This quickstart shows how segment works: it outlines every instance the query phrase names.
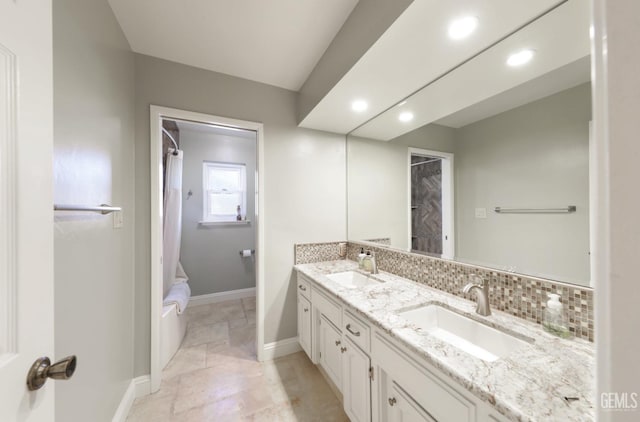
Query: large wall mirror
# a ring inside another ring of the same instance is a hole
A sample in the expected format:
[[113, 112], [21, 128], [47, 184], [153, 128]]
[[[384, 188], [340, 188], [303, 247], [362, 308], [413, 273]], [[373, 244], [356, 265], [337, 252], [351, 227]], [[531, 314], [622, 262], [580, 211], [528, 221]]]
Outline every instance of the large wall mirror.
[[348, 240], [375, 241], [393, 247], [498, 269], [587, 286], [591, 285], [590, 266], [590, 194], [589, 181], [591, 100], [589, 42], [589, 9], [581, 2], [567, 2], [526, 25], [433, 81], [425, 81], [425, 87], [354, 130], [347, 136]]

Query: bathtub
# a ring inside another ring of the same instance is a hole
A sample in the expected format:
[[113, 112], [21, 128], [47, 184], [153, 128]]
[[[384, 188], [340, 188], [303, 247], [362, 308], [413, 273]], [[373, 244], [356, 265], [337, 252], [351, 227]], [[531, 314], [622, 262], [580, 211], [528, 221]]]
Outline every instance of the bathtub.
[[180, 314], [177, 313], [177, 304], [172, 304], [163, 307], [161, 323], [160, 354], [160, 359], [161, 367], [164, 368], [175, 354], [182, 342], [186, 332], [187, 324], [187, 318], [184, 313]]

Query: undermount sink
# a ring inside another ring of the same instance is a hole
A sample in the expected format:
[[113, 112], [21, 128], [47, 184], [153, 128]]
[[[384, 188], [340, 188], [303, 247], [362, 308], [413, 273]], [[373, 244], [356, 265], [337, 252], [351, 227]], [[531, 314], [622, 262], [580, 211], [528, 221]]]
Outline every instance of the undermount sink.
[[423, 331], [468, 353], [483, 360], [491, 362], [511, 354], [518, 349], [528, 346], [529, 343], [509, 334], [483, 324], [440, 306], [434, 304], [430, 304], [419, 308], [398, 313], [402, 317], [413, 323]]
[[345, 287], [350, 288], [357, 288], [372, 284], [376, 284], [380, 282], [370, 277], [354, 271], [345, 271], [347, 272], [342, 272], [330, 274], [327, 275], [327, 278]]

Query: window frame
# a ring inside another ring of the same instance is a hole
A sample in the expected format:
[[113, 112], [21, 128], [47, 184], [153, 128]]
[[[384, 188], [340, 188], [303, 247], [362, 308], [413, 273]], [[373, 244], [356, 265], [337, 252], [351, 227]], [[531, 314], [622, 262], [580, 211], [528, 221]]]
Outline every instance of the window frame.
[[[227, 193], [240, 194], [240, 201], [241, 215], [246, 219], [247, 190], [246, 163], [241, 163], [210, 161], [203, 161], [202, 202], [202, 221], [206, 223], [231, 222], [237, 221], [237, 212], [235, 207], [232, 214], [209, 214], [211, 207], [210, 194], [220, 194]], [[222, 190], [210, 189], [209, 182], [209, 174], [217, 169], [235, 169], [239, 170], [240, 182], [239, 190], [230, 191]]]

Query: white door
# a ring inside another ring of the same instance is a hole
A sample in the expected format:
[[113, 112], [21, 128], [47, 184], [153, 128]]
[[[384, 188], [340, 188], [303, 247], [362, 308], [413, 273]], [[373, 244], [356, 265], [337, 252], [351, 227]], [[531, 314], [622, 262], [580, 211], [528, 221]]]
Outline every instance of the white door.
[[311, 306], [310, 302], [300, 294], [298, 294], [298, 332], [299, 342], [303, 349], [310, 358], [312, 357], [311, 340], [311, 326], [312, 328]]
[[371, 422], [371, 400], [370, 361], [369, 357], [363, 352], [351, 341], [345, 336], [344, 341], [345, 353], [342, 357], [343, 372], [342, 377], [343, 387], [342, 391], [345, 412], [352, 422]]
[[320, 356], [319, 363], [327, 373], [339, 391], [342, 391], [341, 377], [342, 375], [342, 355], [346, 350], [342, 345], [341, 333], [321, 314], [319, 325], [319, 342]]
[[26, 384], [27, 374], [34, 361], [41, 356], [52, 356], [54, 350], [53, 265], [53, 218], [52, 155], [53, 140], [52, 51], [52, 16], [50, 0], [0, 0], [0, 420], [4, 422], [23, 421], [49, 422], [54, 420], [54, 382], [49, 382], [38, 391], [29, 391]]

